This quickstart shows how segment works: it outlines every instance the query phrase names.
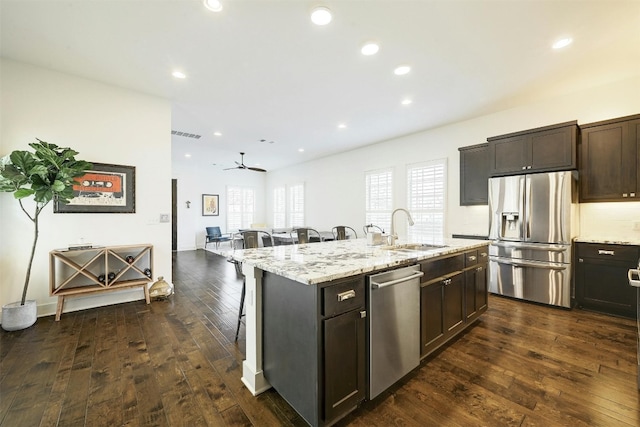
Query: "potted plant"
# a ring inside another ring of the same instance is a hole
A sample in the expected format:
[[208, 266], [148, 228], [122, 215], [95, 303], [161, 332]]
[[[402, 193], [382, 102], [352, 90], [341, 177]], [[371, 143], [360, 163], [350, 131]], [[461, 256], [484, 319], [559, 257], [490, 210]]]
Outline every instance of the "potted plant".
[[[33, 224], [34, 228], [34, 234], [32, 247], [26, 273], [22, 295], [20, 302], [11, 303], [2, 307], [2, 328], [6, 330], [15, 330], [27, 328], [34, 324], [36, 320], [37, 309], [35, 300], [27, 301], [26, 296], [39, 233], [39, 217], [43, 209], [53, 200], [66, 204], [74, 197], [73, 187], [76, 178], [82, 176], [92, 167], [91, 163], [74, 159], [78, 152], [68, 148], [62, 148], [38, 139], [29, 145], [34, 151], [27, 151], [17, 150], [2, 158], [0, 162], [0, 191], [13, 193], [22, 210]], [[23, 202], [28, 198], [32, 198], [35, 206], [31, 214]]]

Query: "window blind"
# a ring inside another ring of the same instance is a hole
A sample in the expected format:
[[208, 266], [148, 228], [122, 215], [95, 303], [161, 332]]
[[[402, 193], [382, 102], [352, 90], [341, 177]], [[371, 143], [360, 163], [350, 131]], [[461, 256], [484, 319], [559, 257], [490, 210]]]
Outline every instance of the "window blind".
[[288, 227], [297, 227], [304, 226], [305, 217], [304, 216], [305, 207], [304, 192], [304, 184], [296, 184], [288, 187], [289, 193], [288, 220]]
[[369, 171], [365, 173], [365, 191], [366, 195], [365, 199], [365, 223], [377, 225], [388, 232], [390, 228], [390, 220], [393, 204], [393, 169], [385, 169], [383, 170]]
[[407, 168], [408, 199], [408, 208], [416, 225], [408, 228], [408, 237], [413, 240], [428, 243], [443, 243], [444, 239], [446, 199], [446, 159], [442, 159], [431, 162], [411, 165]]
[[274, 228], [284, 228], [286, 225], [286, 205], [285, 186], [274, 188], [273, 199], [274, 197], [274, 219], [273, 224]]
[[250, 228], [250, 225], [254, 222], [255, 204], [255, 193], [254, 188], [230, 186], [227, 189], [227, 231]]

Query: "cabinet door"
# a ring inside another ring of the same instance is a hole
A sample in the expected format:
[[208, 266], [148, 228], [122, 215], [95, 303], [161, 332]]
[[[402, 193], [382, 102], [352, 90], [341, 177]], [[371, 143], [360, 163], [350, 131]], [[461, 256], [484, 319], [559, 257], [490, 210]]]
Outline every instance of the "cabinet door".
[[365, 323], [366, 319], [362, 310], [356, 310], [328, 319], [324, 320], [324, 359], [325, 363], [324, 380], [324, 403], [324, 420], [328, 422], [350, 410], [365, 398], [366, 394], [365, 367], [366, 363], [365, 346]]
[[530, 135], [527, 171], [546, 171], [575, 169], [577, 157], [577, 126], [572, 126], [559, 128], [533, 133]]
[[465, 313], [467, 321], [471, 321], [478, 317], [482, 312], [486, 311], [487, 307], [488, 292], [487, 285], [487, 269], [485, 264], [474, 267], [470, 270], [465, 271]]
[[583, 139], [581, 153], [580, 196], [581, 202], [600, 201], [619, 201], [640, 200], [640, 167], [638, 157], [640, 153], [640, 120], [634, 120], [611, 123], [586, 128], [583, 132]]
[[526, 156], [528, 144], [528, 135], [520, 135], [518, 136], [510, 137], [489, 142], [489, 153], [490, 175], [495, 176], [509, 174], [520, 173], [527, 167], [527, 160]]
[[460, 148], [460, 206], [475, 205], [488, 205], [488, 199], [489, 158], [488, 144], [483, 144], [475, 146]]
[[608, 313], [632, 318], [636, 317], [637, 295], [636, 289], [628, 284], [627, 273], [630, 266], [620, 266], [595, 263], [586, 258], [576, 266], [577, 279], [576, 290], [576, 297], [578, 305], [582, 307]]
[[444, 306], [444, 326], [447, 334], [454, 334], [463, 327], [465, 322], [464, 291], [464, 275], [461, 273], [444, 280], [443, 296]]
[[444, 285], [442, 281], [437, 282], [421, 288], [421, 356], [424, 356], [434, 349], [438, 347], [444, 338], [446, 330], [444, 326], [443, 311], [443, 289]]
[[606, 125], [591, 127], [583, 130], [583, 137], [581, 153], [580, 194], [581, 201], [613, 201], [621, 199], [625, 182], [628, 178], [628, 161], [625, 154], [628, 149], [628, 127], [625, 121]]

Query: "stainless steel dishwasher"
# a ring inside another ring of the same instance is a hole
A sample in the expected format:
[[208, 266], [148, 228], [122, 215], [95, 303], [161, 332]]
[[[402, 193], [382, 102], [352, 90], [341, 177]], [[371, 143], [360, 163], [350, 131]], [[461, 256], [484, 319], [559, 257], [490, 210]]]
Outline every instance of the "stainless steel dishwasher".
[[424, 274], [420, 270], [419, 264], [369, 276], [369, 400], [374, 398], [420, 364], [420, 277]]

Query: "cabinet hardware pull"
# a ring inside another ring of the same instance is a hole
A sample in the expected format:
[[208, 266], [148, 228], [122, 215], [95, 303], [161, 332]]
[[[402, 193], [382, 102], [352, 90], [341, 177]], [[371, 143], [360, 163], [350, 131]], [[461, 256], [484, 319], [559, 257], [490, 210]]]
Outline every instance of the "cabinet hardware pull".
[[354, 290], [351, 290], [347, 291], [337, 294], [337, 300], [340, 302], [344, 301], [348, 299], [355, 298], [356, 294]]
[[360, 311], [360, 317], [362, 318], [366, 318], [367, 314], [367, 312], [365, 311]]
[[470, 256], [469, 255], [469, 259], [470, 261], [474, 261], [478, 258], [474, 255]]
[[630, 193], [630, 197], [636, 197], [636, 193]]
[[624, 198], [628, 197], [628, 194], [627, 193], [623, 193], [622, 196]]
[[477, 267], [476, 270], [477, 271], [479, 272], [483, 270], [483, 267]]
[[579, 258], [578, 262], [579, 261], [581, 263], [585, 262], [584, 261], [584, 259], [583, 258]]
[[524, 166], [523, 165], [522, 170], [526, 170], [526, 166]]
[[531, 169], [533, 167], [531, 166], [527, 166], [527, 169]]
[[615, 251], [611, 250], [604, 250], [600, 249], [599, 251], [598, 249], [598, 254], [601, 255], [609, 255], [613, 256], [615, 255]]
[[482, 257], [487, 257], [487, 253], [485, 252], [481, 252], [480, 255]]

